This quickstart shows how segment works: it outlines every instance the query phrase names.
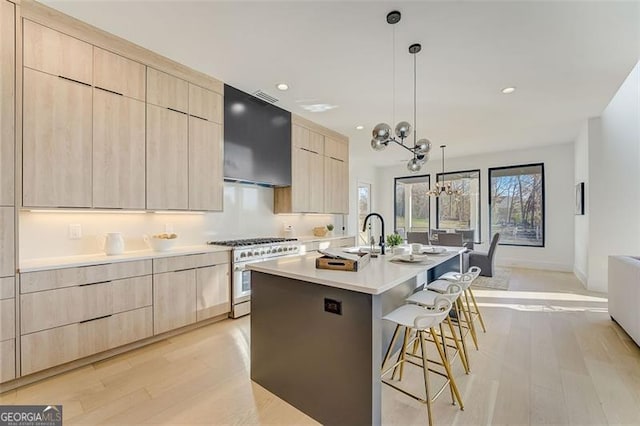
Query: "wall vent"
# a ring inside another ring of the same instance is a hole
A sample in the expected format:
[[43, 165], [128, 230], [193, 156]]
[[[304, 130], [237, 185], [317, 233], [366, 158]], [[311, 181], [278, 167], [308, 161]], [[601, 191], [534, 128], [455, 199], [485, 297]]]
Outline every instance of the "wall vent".
[[261, 90], [258, 90], [252, 94], [254, 96], [265, 101], [270, 103], [273, 104], [278, 103], [279, 99]]

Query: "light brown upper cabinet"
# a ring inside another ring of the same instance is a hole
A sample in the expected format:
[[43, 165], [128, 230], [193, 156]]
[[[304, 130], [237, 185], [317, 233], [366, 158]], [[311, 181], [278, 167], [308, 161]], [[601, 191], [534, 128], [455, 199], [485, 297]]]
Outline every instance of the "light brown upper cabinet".
[[94, 87], [109, 91], [144, 102], [146, 90], [146, 67], [139, 63], [94, 46]]
[[189, 193], [188, 132], [188, 118], [186, 114], [158, 106], [147, 104], [147, 129], [146, 172], [147, 209], [154, 210], [185, 210], [189, 208], [188, 197]]
[[14, 157], [15, 133], [15, 7], [12, 3], [2, 0], [0, 4], [0, 205], [5, 206], [14, 205]]
[[223, 104], [222, 95], [189, 83], [189, 114], [193, 116], [217, 123], [222, 124], [223, 110]]
[[223, 207], [223, 148], [222, 125], [199, 118], [189, 116], [189, 179], [188, 183], [189, 191], [188, 210], [220, 211]]
[[163, 72], [147, 67], [147, 103], [185, 113], [188, 113], [189, 102], [188, 101], [189, 91], [188, 82]]
[[62, 77], [88, 84], [92, 84], [93, 76], [93, 62], [92, 45], [41, 25], [25, 19], [23, 23], [23, 44], [24, 48], [23, 57], [24, 66], [56, 76]]
[[334, 214], [348, 214], [348, 204], [349, 200], [348, 193], [349, 184], [348, 167], [348, 162], [331, 157], [324, 156], [324, 212]]
[[94, 87], [93, 107], [93, 207], [101, 208], [145, 209], [145, 196], [145, 103], [141, 101], [96, 88]]
[[349, 166], [348, 143], [330, 138], [326, 136], [325, 141], [324, 174], [324, 210], [327, 213], [340, 214], [348, 214], [349, 204]]
[[91, 165], [92, 161], [92, 89], [89, 85], [26, 68], [24, 72], [23, 116], [23, 205], [27, 207], [91, 207], [92, 199]]

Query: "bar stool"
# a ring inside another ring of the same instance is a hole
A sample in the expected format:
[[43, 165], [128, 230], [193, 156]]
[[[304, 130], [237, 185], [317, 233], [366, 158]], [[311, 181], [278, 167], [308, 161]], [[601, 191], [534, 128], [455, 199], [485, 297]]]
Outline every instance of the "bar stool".
[[[442, 275], [439, 279], [443, 279], [456, 282], [459, 281], [461, 275], [467, 275], [471, 277], [471, 283], [477, 279], [480, 274], [481, 270], [478, 266], [472, 266], [465, 274], [461, 274], [453, 272], [448, 272]], [[472, 290], [470, 286], [466, 289], [473, 304], [474, 308], [471, 312], [472, 316], [477, 316], [480, 322], [482, 329], [486, 334], [486, 329], [483, 317], [479, 309], [474, 295]]]
[[[462, 316], [457, 316], [456, 320], [459, 326], [466, 329], [471, 335], [475, 348], [479, 349], [476, 330], [475, 327], [474, 318], [472, 314], [471, 303], [467, 291], [472, 282], [472, 276], [470, 275], [457, 273], [455, 276], [456, 279], [437, 279], [437, 280], [427, 284], [426, 289], [434, 291], [438, 293], [445, 293], [452, 282], [459, 284], [462, 288], [462, 294], [458, 300], [459, 311], [462, 313]], [[463, 336], [467, 335], [463, 332]]]
[[[435, 328], [439, 326], [449, 314], [452, 306], [451, 302], [446, 297], [438, 297], [431, 310], [415, 304], [405, 304], [382, 318], [397, 324], [382, 364], [382, 382], [411, 397], [426, 404], [429, 421], [429, 425], [433, 425], [432, 414], [432, 403], [444, 390], [448, 385], [451, 391], [453, 404], [457, 400], [461, 410], [465, 409], [453, 376], [450, 365], [438, 338]], [[425, 399], [413, 394], [395, 384], [385, 380], [384, 376], [393, 370], [392, 379], [400, 366], [400, 374], [399, 381], [402, 381], [402, 366], [407, 362], [420, 367], [423, 371], [425, 390]], [[435, 344], [445, 373], [429, 368], [429, 361], [427, 355], [426, 344], [428, 335], [432, 337], [431, 341]], [[409, 343], [409, 335], [413, 332], [417, 333], [415, 337], [419, 343], [422, 362], [418, 363], [408, 358], [407, 347]], [[405, 328], [403, 341], [398, 360], [390, 367], [385, 370], [385, 365], [390, 359], [392, 350], [395, 345], [402, 327]], [[445, 377], [445, 383], [432, 398], [429, 387], [429, 371]]]
[[[451, 282], [443, 294], [427, 289], [414, 293], [405, 300], [409, 303], [414, 303], [426, 307], [432, 307], [438, 297], [444, 297], [450, 301], [454, 310], [456, 319], [460, 318], [461, 312], [458, 301], [463, 293], [462, 287], [457, 283]], [[443, 341], [442, 343], [447, 356], [447, 347], [455, 350], [452, 358], [452, 362], [459, 355], [466, 374], [470, 374], [470, 363], [466, 346], [465, 335], [462, 328], [462, 321], [458, 320], [457, 323], [460, 335], [459, 340], [451, 321], [451, 314], [445, 317], [452, 335], [448, 337], [444, 331], [442, 323], [440, 325], [440, 333]], [[416, 353], [418, 344], [417, 339], [414, 343], [413, 353]], [[447, 339], [453, 340], [453, 345], [446, 342]]]

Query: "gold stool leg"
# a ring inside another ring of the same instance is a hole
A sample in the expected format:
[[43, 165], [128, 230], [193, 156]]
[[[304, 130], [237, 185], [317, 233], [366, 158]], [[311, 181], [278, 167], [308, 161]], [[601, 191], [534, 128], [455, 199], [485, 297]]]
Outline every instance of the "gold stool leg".
[[431, 403], [432, 403], [429, 390], [429, 375], [427, 355], [426, 348], [425, 331], [417, 331], [422, 357], [423, 363], [423, 368], [424, 380], [426, 396], [425, 401], [426, 399], [428, 418], [429, 422], [429, 426], [433, 426]]
[[470, 295], [475, 309], [475, 313], [477, 314], [480, 321], [481, 326], [484, 332], [486, 333], [486, 329], [484, 321], [481, 313], [479, 309], [474, 295], [472, 289], [471, 291], [471, 287], [469, 287], [468, 290]]
[[457, 350], [460, 355], [461, 361], [466, 374], [470, 374], [470, 369], [469, 369], [467, 357], [466, 350], [463, 345], [461, 348], [461, 346], [452, 323], [449, 317], [447, 317], [446, 320], [448, 324], [450, 330]]
[[[447, 347], [446, 336], [445, 337], [442, 321], [439, 325], [440, 337], [442, 341], [443, 350], [445, 358], [448, 363], [448, 351]], [[450, 392], [451, 396], [452, 404], [455, 405], [455, 399], [452, 390], [450, 386]], [[433, 335], [434, 339], [438, 337]]]
[[[398, 364], [399, 370], [399, 379], [397, 380], [402, 380], [403, 373], [405, 361], [405, 358], [406, 348], [410, 332], [410, 331], [409, 327], [405, 327], [405, 331], [402, 344], [401, 350], [399, 355], [398, 358], [399, 366]], [[394, 376], [395, 374], [395, 369], [394, 371]]]
[[448, 377], [450, 386], [459, 404], [461, 410], [464, 410], [464, 406], [460, 395], [453, 375], [449, 364], [445, 356], [441, 347], [440, 348], [440, 343], [435, 336], [435, 330], [432, 328], [429, 330], [434, 337], [434, 342], [439, 354]]
[[475, 348], [479, 350], [473, 315], [467, 292], [468, 292], [468, 289], [464, 291], [464, 295], [466, 307], [466, 319], [469, 326], [470, 331]]
[[397, 339], [400, 327], [400, 325], [397, 325], [395, 329], [390, 343], [382, 363], [381, 370], [384, 371], [384, 366], [388, 361], [390, 357], [392, 348], [393, 348]]

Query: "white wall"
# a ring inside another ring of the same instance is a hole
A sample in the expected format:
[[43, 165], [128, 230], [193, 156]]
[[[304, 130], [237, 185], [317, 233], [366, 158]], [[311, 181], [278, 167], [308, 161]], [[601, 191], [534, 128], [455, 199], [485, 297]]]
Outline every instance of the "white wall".
[[587, 287], [588, 265], [589, 229], [590, 210], [589, 205], [591, 200], [589, 174], [589, 141], [595, 138], [600, 126], [599, 118], [595, 118], [587, 121], [582, 127], [578, 136], [574, 144], [574, 183], [577, 184], [581, 182], [585, 183], [585, 215], [576, 215], [574, 221], [574, 273], [583, 284]]
[[[282, 236], [285, 223], [293, 225], [298, 236], [307, 236], [312, 234], [312, 228], [330, 223], [335, 225], [334, 235], [342, 234], [343, 222], [346, 226], [346, 217], [330, 215], [273, 215], [273, 190], [269, 188], [231, 183], [225, 183], [224, 202], [224, 212], [201, 214], [164, 214], [148, 213], [140, 214], [90, 213], [82, 212], [78, 213], [20, 212], [20, 259], [27, 259], [97, 253], [102, 250], [100, 236], [107, 232], [122, 232], [125, 237], [126, 250], [138, 250], [146, 248], [141, 235], [163, 232], [168, 223], [179, 236], [179, 245], [197, 245], [209, 240], [266, 236]], [[68, 224], [78, 224], [82, 225], [83, 237], [79, 240], [69, 240], [68, 235]]]
[[[488, 168], [531, 163], [544, 163], [545, 177], [545, 248], [529, 247], [499, 246], [496, 256], [497, 264], [565, 271], [574, 271], [574, 162], [573, 143], [566, 143], [533, 149], [499, 152], [469, 157], [447, 158], [445, 171], [455, 171], [481, 169], [481, 233], [483, 244], [476, 246], [476, 250], [487, 250], [489, 241], [488, 208]], [[402, 164], [397, 166], [379, 169], [377, 196], [379, 201], [376, 205], [387, 221], [387, 229], [393, 230], [393, 193], [394, 177], [411, 175]], [[431, 174], [433, 183], [436, 173], [440, 172], [440, 161], [431, 160], [419, 174]], [[431, 203], [431, 220], [435, 221], [435, 203]]]
[[599, 129], [590, 127], [588, 156], [590, 189], [589, 222], [588, 289], [596, 291], [607, 291], [608, 255], [640, 255], [640, 63], [638, 63], [622, 85], [602, 114]]

